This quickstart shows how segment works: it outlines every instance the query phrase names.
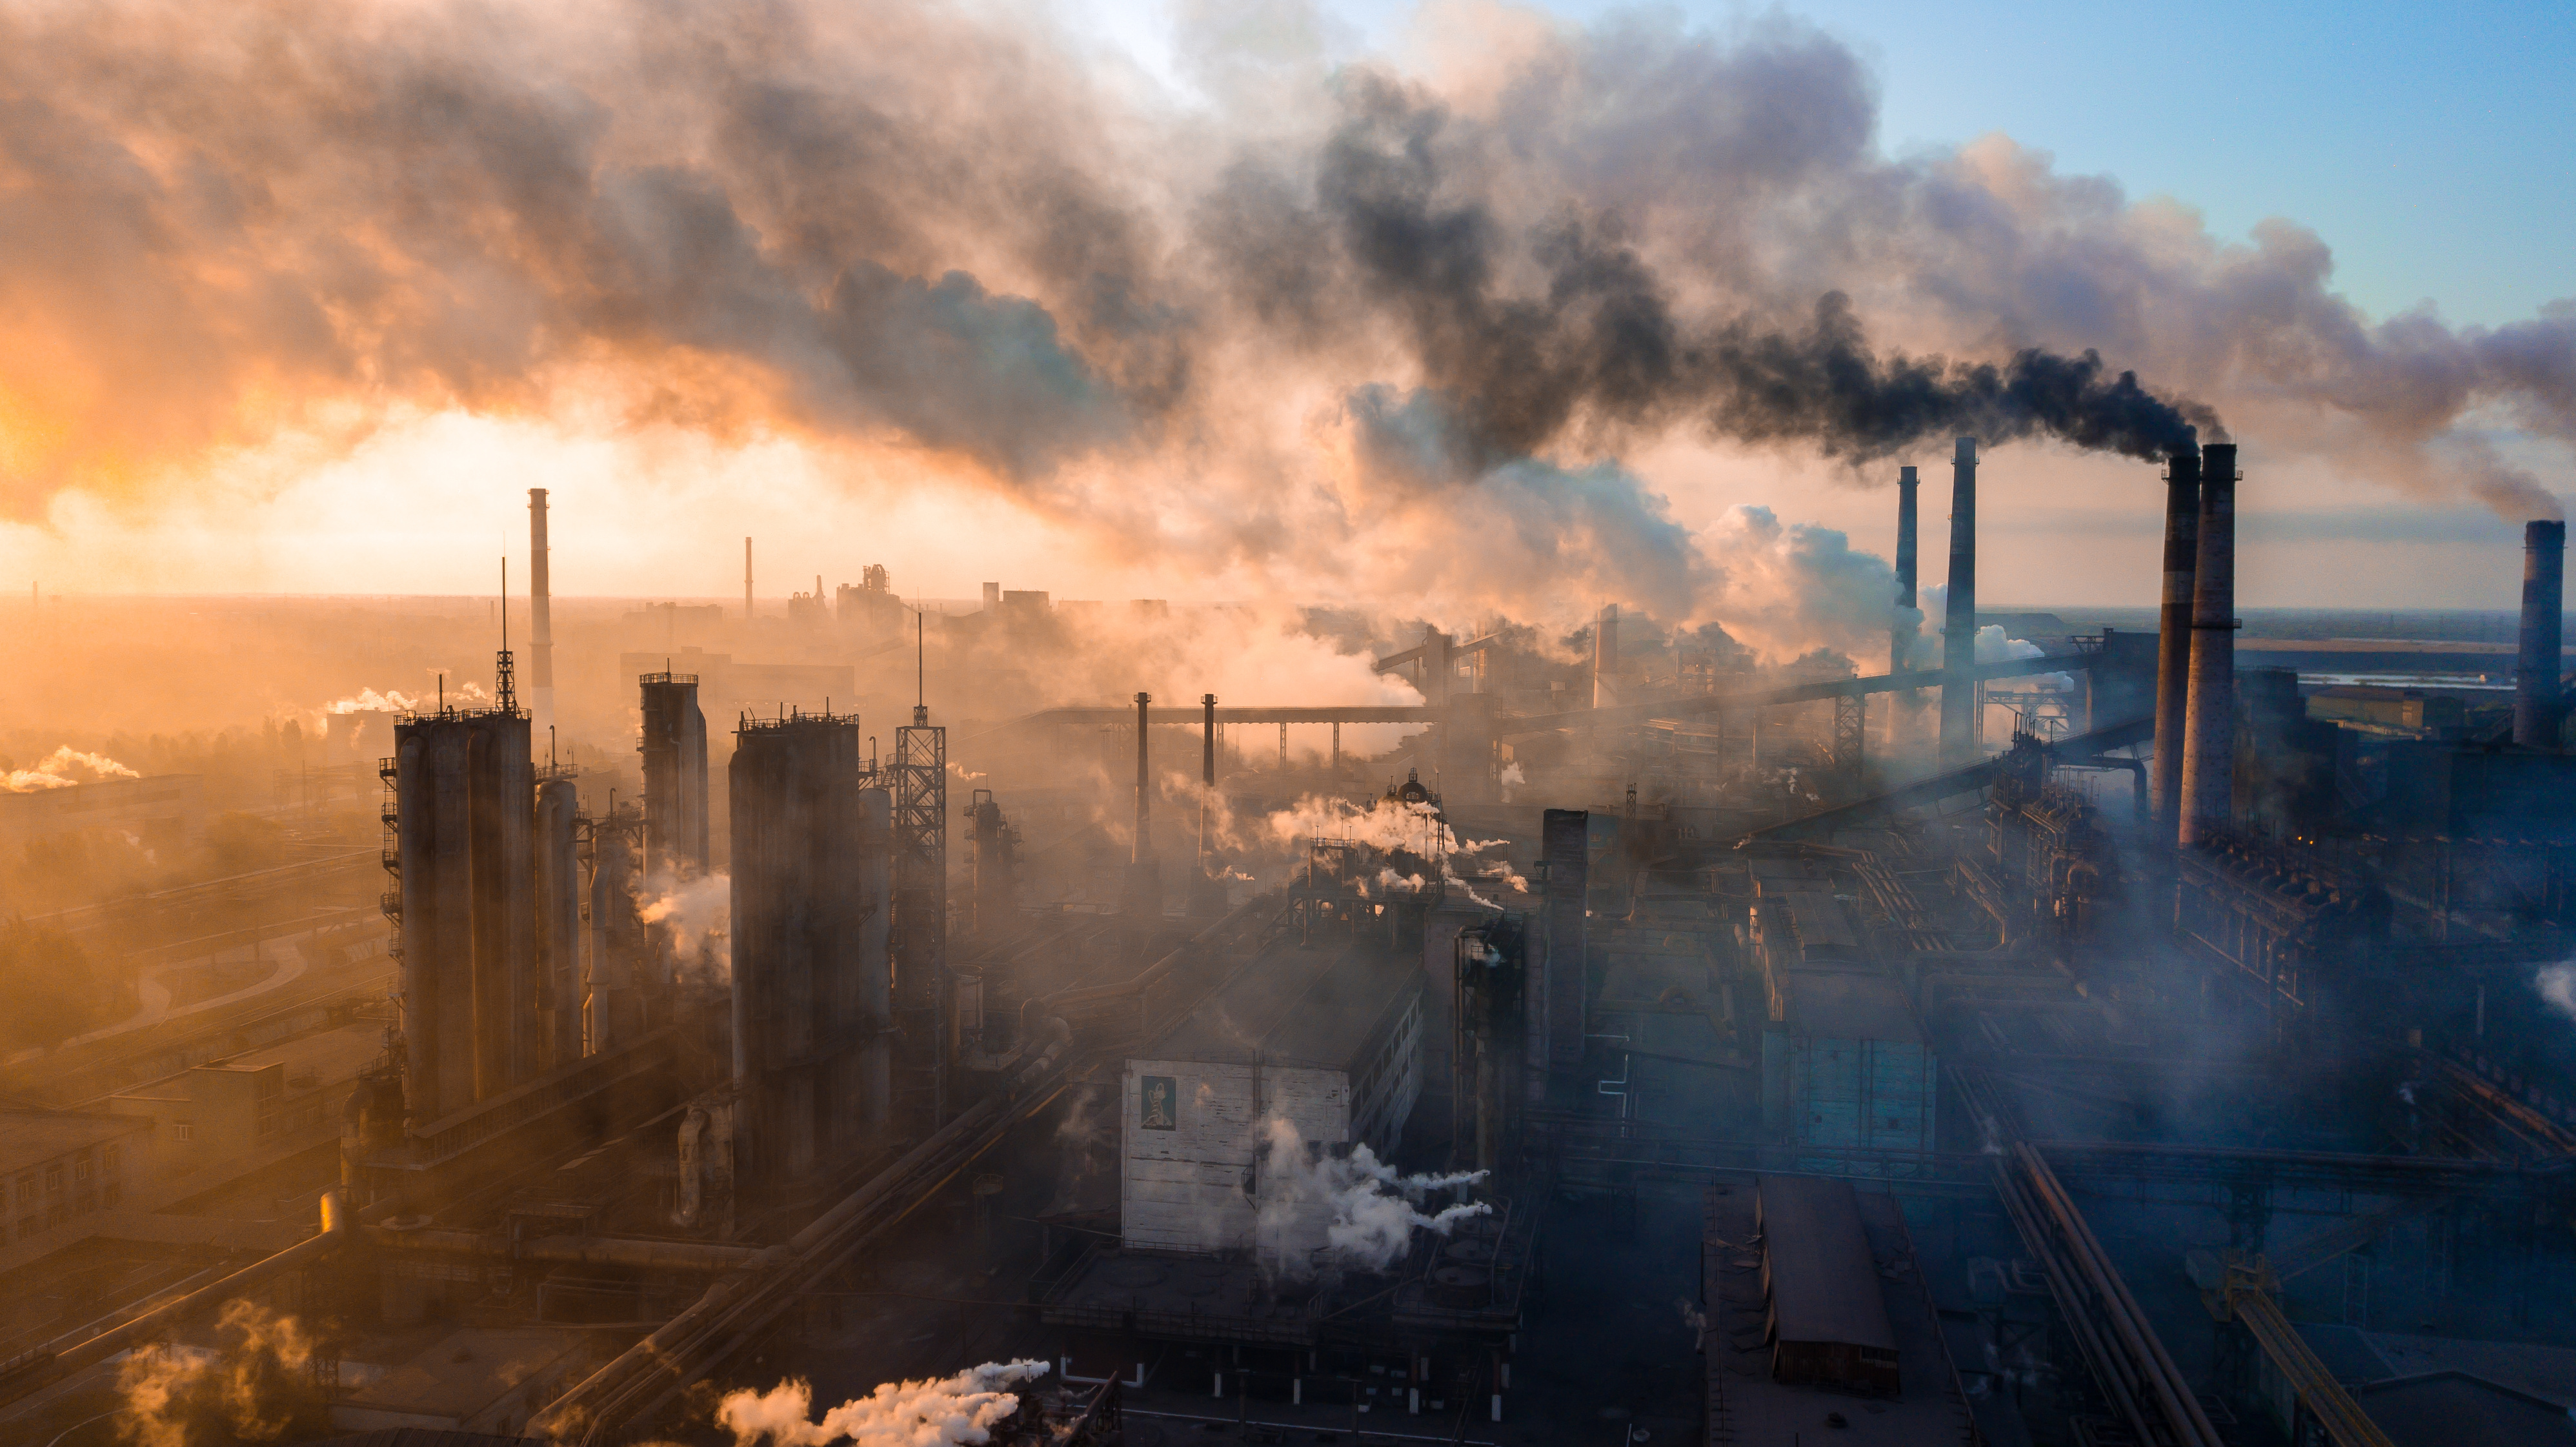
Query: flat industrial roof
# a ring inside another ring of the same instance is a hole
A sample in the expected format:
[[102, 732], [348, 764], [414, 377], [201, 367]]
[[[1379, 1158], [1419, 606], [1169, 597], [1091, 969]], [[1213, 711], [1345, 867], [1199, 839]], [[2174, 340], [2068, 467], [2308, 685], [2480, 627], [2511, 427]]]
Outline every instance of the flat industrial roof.
[[1924, 1033], [1902, 989], [1885, 977], [1847, 972], [1784, 971], [1776, 980], [1786, 1003], [1784, 1026], [1791, 1034], [1836, 1039], [1923, 1043]]
[[1290, 1065], [1326, 1069], [1348, 1069], [1388, 1012], [1421, 978], [1421, 964], [1411, 954], [1366, 941], [1332, 953], [1286, 948], [1264, 952], [1238, 969], [1192, 1013], [1136, 1057], [1217, 1063]]
[[128, 1116], [64, 1112], [0, 1111], [0, 1174], [15, 1172], [77, 1151], [152, 1129], [151, 1120]]
[[1764, 1175], [1757, 1185], [1765, 1261], [1777, 1341], [1845, 1344], [1894, 1351], [1897, 1344], [1882, 1295], [1881, 1281], [1852, 1185], [1846, 1180], [1812, 1176]]
[[1786, 927], [1798, 946], [1801, 962], [1826, 965], [1862, 962], [1865, 952], [1842, 905], [1830, 895], [1811, 891], [1765, 893], [1758, 906], [1763, 913], [1767, 930], [1775, 922]]
[[290, 1076], [299, 1076], [310, 1070], [326, 1082], [355, 1078], [356, 1073], [385, 1052], [382, 1025], [362, 1022], [293, 1039], [204, 1063], [195, 1068], [252, 1071], [283, 1064]]

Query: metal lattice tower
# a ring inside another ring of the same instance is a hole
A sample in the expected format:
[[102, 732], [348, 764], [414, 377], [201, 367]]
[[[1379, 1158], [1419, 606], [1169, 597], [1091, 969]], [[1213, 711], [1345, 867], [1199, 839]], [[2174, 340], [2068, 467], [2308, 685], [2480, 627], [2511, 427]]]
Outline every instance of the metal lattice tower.
[[913, 725], [896, 729], [893, 774], [892, 852], [894, 881], [893, 947], [898, 1011], [923, 1028], [904, 1030], [905, 1044], [926, 1043], [930, 1048], [905, 1062], [914, 1070], [928, 1069], [933, 1076], [932, 1107], [936, 1120], [946, 1116], [945, 1064], [949, 1022], [945, 963], [947, 831], [945, 728], [928, 724], [926, 707], [915, 707]]
[[1841, 772], [1857, 776], [1863, 768], [1866, 726], [1866, 695], [1836, 695], [1833, 700], [1834, 712], [1832, 743], [1833, 765]]

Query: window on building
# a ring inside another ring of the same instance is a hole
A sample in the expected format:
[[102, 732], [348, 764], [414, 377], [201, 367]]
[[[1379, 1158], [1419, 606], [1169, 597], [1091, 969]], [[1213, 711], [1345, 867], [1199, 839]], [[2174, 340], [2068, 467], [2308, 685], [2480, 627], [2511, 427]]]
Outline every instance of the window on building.
[[94, 1214], [99, 1208], [99, 1199], [96, 1191], [84, 1189], [78, 1196], [77, 1210], [80, 1215]]
[[103, 1202], [107, 1209], [116, 1209], [121, 1204], [122, 1194], [121, 1182], [111, 1179], [105, 1184], [103, 1192]]
[[76, 1183], [87, 1183], [93, 1176], [95, 1164], [90, 1152], [85, 1149], [79, 1153], [74, 1162], [74, 1179]]
[[192, 1122], [180, 1121], [173, 1123], [174, 1135], [175, 1140], [182, 1143], [192, 1142], [194, 1138], [194, 1127]]
[[16, 1187], [16, 1203], [23, 1208], [33, 1203], [39, 1194], [37, 1176], [33, 1171], [21, 1173], [17, 1178]]
[[115, 1176], [121, 1168], [121, 1145], [113, 1143], [105, 1146], [102, 1157], [102, 1168], [104, 1173], [111, 1177]]
[[65, 1172], [61, 1163], [47, 1165], [44, 1169], [45, 1191], [48, 1196], [59, 1196], [65, 1188]]
[[69, 1207], [58, 1200], [48, 1206], [45, 1217], [46, 1228], [51, 1229], [59, 1226], [70, 1219]]
[[19, 1218], [16, 1227], [16, 1240], [22, 1242], [32, 1239], [42, 1232], [41, 1218], [36, 1215], [30, 1214]]
[[258, 1136], [265, 1139], [278, 1133], [282, 1125], [283, 1090], [278, 1071], [263, 1072], [255, 1083], [255, 1128]]

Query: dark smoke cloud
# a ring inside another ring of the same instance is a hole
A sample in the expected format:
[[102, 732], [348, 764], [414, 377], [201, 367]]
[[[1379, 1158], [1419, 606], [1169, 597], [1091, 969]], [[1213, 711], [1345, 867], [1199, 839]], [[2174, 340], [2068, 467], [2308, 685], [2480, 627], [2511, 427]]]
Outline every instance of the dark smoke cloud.
[[1384, 77], [1362, 76], [1351, 86], [1345, 120], [1324, 147], [1316, 189], [1322, 224], [1297, 216], [1269, 177], [1237, 177], [1249, 195], [1222, 215], [1259, 214], [1261, 234], [1296, 238], [1293, 246], [1265, 246], [1244, 255], [1246, 283], [1264, 314], [1308, 313], [1329, 275], [1317, 264], [1316, 240], [1334, 237], [1362, 289], [1403, 322], [1428, 386], [1447, 399], [1479, 464], [1539, 453], [1588, 422], [1592, 440], [1695, 420], [1717, 435], [1747, 442], [1804, 444], [1856, 463], [1887, 457], [1931, 439], [1962, 432], [2001, 442], [2043, 435], [2078, 447], [2152, 459], [2197, 448], [2197, 428], [2216, 424], [2209, 408], [2155, 397], [2128, 371], [2111, 378], [2096, 351], [2070, 357], [2026, 346], [2003, 365], [1875, 356], [1846, 294], [1827, 292], [1803, 333], [1778, 330], [1742, 316], [1693, 328], [1674, 316], [1669, 287], [1623, 237], [1615, 215], [1593, 222], [1559, 214], [1530, 229], [1525, 254], [1537, 273], [1527, 293], [1513, 294], [1501, 282], [1511, 238], [1485, 201], [1449, 183], [1436, 146], [1448, 109]]
[[1136, 206], [1092, 178], [1101, 130], [1059, 58], [1034, 42], [886, 4], [828, 11], [778, 3], [700, 12], [646, 1], [559, 14], [477, 5], [400, 12], [327, 5], [10, 7], [0, 22], [0, 316], [9, 317], [20, 364], [0, 361], [0, 400], [58, 425], [69, 441], [12, 457], [5, 501], [23, 517], [58, 487], [260, 436], [336, 401], [544, 410], [562, 372], [594, 366], [715, 394], [713, 423], [772, 420], [955, 451], [1007, 476], [1031, 477], [1132, 433], [1186, 392], [1186, 363], [1168, 339], [1179, 318], [1154, 299]]
[[[2186, 445], [2220, 408], [2271, 456], [2326, 456], [2375, 481], [2470, 491], [2529, 513], [2547, 492], [2461, 422], [2472, 415], [2576, 444], [2576, 304], [2501, 328], [2453, 328], [2426, 314], [2373, 322], [2334, 294], [2326, 246], [2287, 222], [2223, 245], [2170, 205], [2141, 205], [1999, 138], [1900, 162], [1877, 153], [1871, 79], [1844, 45], [1777, 17], [1711, 32], [1651, 18], [1515, 33], [1464, 82], [1245, 59], [1226, 37], [1320, 26], [1192, 21], [1193, 72], [1241, 81], [1187, 105], [1105, 72], [1037, 15], [870, 1], [702, 7], [624, 0], [583, 7], [100, 4], [0, 9], [0, 508], [30, 518], [69, 485], [146, 496], [225, 447], [444, 406], [554, 416], [583, 387], [710, 431], [756, 427], [960, 457], [1041, 508], [1224, 567], [1315, 567], [1394, 527], [1488, 518], [1586, 590], [1637, 573], [1661, 593], [1703, 587], [1708, 572], [1652, 487], [1601, 458], [1685, 432], [1870, 462], [1957, 433], [2151, 456]], [[1388, 418], [1408, 410], [1439, 455], [1396, 465]], [[1370, 474], [1345, 486], [1316, 442], [1322, 415]]]

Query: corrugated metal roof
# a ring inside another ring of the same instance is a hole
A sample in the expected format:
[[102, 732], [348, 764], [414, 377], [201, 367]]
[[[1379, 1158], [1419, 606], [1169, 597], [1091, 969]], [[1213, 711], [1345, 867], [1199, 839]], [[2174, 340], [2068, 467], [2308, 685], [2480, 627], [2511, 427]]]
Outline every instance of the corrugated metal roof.
[[1897, 1345], [1882, 1293], [1881, 1282], [1850, 1182], [1827, 1177], [1766, 1175], [1757, 1179], [1766, 1271], [1777, 1340], [1784, 1342], [1839, 1343], [1894, 1352]]

